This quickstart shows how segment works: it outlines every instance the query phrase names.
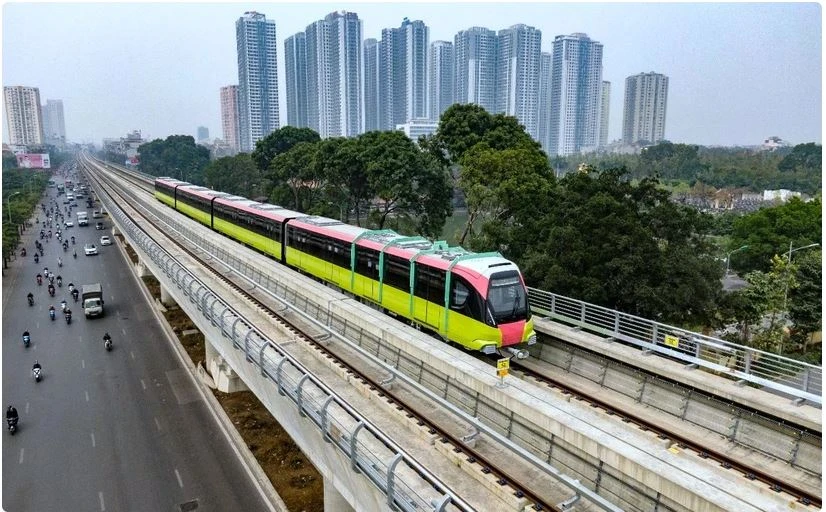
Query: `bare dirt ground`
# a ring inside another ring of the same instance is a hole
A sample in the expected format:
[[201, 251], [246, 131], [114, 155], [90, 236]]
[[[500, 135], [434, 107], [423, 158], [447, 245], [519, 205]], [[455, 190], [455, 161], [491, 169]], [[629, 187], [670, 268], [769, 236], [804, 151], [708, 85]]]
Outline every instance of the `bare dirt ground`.
[[[291, 512], [323, 511], [323, 478], [271, 414], [250, 391], [229, 394], [213, 390], [215, 396], [278, 493]], [[172, 307], [163, 313], [194, 365], [202, 364], [205, 355], [204, 338], [201, 333], [184, 335], [183, 332], [197, 329], [195, 325], [179, 307]], [[160, 285], [154, 277], [146, 277], [142, 280], [154, 298], [160, 300]], [[137, 263], [137, 257], [130, 247], [126, 246], [130, 259]]]

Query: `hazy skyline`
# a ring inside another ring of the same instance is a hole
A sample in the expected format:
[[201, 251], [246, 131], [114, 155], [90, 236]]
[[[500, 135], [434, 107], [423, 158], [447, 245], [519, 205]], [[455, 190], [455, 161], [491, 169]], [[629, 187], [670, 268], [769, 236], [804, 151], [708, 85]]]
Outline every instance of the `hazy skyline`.
[[[382, 28], [398, 27], [404, 17], [423, 20], [430, 29], [430, 41], [452, 40], [457, 32], [477, 25], [497, 31], [522, 22], [542, 31], [542, 51], [550, 51], [554, 36], [582, 32], [604, 45], [603, 79], [611, 82], [609, 142], [621, 137], [626, 77], [651, 70], [670, 77], [665, 136], [670, 141], [708, 145], [755, 145], [773, 134], [793, 143], [818, 142], [822, 139], [822, 13], [819, 4], [689, 4], [417, 3], [309, 3], [301, 4], [275, 3], [84, 4], [6, 3], [3, 7], [3, 86], [24, 85], [39, 88], [43, 105], [47, 99], [63, 99], [67, 139], [100, 144], [103, 138], [120, 137], [137, 128], [150, 139], [176, 134], [196, 135], [197, 126], [206, 126], [214, 137], [221, 135], [220, 87], [238, 83], [235, 22], [245, 11], [255, 10], [276, 21], [277, 33], [281, 127], [287, 121], [283, 40], [335, 10], [355, 11], [363, 22], [363, 38], [380, 38]], [[4, 111], [3, 142], [8, 142]]]

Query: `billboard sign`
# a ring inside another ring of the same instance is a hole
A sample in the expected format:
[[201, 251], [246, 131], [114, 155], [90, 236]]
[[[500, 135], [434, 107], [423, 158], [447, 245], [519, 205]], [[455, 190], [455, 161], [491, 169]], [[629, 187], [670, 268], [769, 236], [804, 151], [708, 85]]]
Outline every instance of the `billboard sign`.
[[17, 163], [18, 167], [23, 168], [31, 168], [50, 169], [50, 161], [49, 154], [20, 153], [16, 155]]

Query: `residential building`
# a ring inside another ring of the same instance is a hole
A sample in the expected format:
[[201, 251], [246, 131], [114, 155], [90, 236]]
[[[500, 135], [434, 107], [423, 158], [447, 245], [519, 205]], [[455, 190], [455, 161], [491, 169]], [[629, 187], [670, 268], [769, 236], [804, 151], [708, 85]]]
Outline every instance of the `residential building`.
[[46, 99], [46, 105], [41, 107], [41, 114], [43, 125], [43, 131], [44, 139], [47, 144], [58, 145], [65, 144], [66, 138], [64, 112], [62, 100], [52, 100]]
[[252, 11], [248, 11], [236, 21], [236, 36], [238, 60], [238, 74], [239, 78], [238, 93], [240, 147], [241, 151], [250, 152], [254, 148], [255, 143], [279, 128], [279, 115], [276, 26], [274, 20], [267, 20], [265, 15]]
[[599, 148], [604, 148], [607, 146], [610, 111], [610, 97], [611, 81], [602, 81], [602, 91], [600, 115], [600, 125]]
[[44, 142], [43, 125], [39, 89], [35, 87], [15, 86], [4, 86], [4, 97], [9, 141], [10, 145], [42, 145]]
[[405, 17], [399, 28], [383, 29], [381, 42], [379, 48], [379, 129], [391, 130], [398, 124], [402, 124], [411, 119], [429, 117], [428, 102], [427, 59], [429, 40], [429, 29], [421, 20], [411, 21]]
[[230, 85], [220, 88], [222, 128], [223, 139], [232, 150], [236, 152], [240, 151], [240, 130], [238, 100], [238, 85]]
[[455, 71], [454, 50], [453, 43], [446, 41], [435, 41], [430, 45], [429, 84], [429, 95], [430, 99], [429, 114], [430, 119], [438, 122], [443, 112], [454, 103], [454, 90], [455, 84], [454, 75]]
[[285, 40], [285, 69], [287, 104], [287, 124], [294, 127], [309, 127], [308, 116], [307, 65], [306, 38], [305, 32], [299, 32]]
[[495, 112], [497, 40], [496, 33], [486, 28], [480, 27], [473, 27], [467, 30], [459, 31], [454, 38], [455, 74], [454, 102], [465, 104], [471, 103], [480, 105], [489, 112]]
[[542, 52], [540, 56], [539, 89], [537, 118], [537, 140], [541, 145], [543, 150], [548, 154], [550, 142], [550, 115], [551, 111], [550, 104], [550, 89], [551, 77], [552, 55], [548, 52]]
[[559, 35], [554, 39], [553, 44], [550, 99], [551, 111], [549, 156], [560, 155], [565, 156], [597, 148], [599, 139], [599, 124], [601, 104], [602, 72], [602, 60], [603, 44], [590, 39], [585, 33], [576, 33], [569, 35]]
[[438, 125], [438, 120], [435, 121], [428, 118], [421, 118], [419, 119], [412, 119], [405, 123], [396, 125], [396, 130], [404, 131], [405, 134], [416, 143], [421, 135], [433, 135], [437, 131]]
[[363, 60], [364, 76], [363, 99], [362, 104], [363, 108], [364, 132], [374, 131], [379, 129], [380, 110], [379, 91], [380, 86], [379, 79], [379, 60], [380, 44], [376, 39], [368, 38], [363, 42]]
[[649, 72], [627, 77], [626, 82], [623, 127], [623, 142], [628, 145], [640, 145], [655, 144], [665, 139], [664, 135], [668, 88], [668, 77], [659, 73]]
[[356, 136], [362, 131], [361, 108], [361, 59], [362, 23], [356, 13], [342, 11], [329, 14], [325, 18], [310, 25], [305, 29], [307, 80], [307, 119], [309, 127], [317, 131], [322, 138], [340, 136]]
[[203, 126], [199, 126], [197, 129], [197, 142], [203, 142], [208, 141], [209, 137], [209, 132], [208, 128]]
[[541, 31], [521, 23], [499, 31], [497, 40], [496, 106], [494, 112], [516, 117], [530, 136], [538, 141], [538, 115], [541, 39]]

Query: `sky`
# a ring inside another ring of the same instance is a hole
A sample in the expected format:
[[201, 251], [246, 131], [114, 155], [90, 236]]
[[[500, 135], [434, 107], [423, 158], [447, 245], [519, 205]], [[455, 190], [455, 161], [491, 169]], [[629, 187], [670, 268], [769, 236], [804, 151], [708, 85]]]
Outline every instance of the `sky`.
[[[49, 99], [63, 99], [67, 140], [100, 144], [103, 138], [118, 138], [137, 128], [149, 140], [175, 134], [195, 135], [198, 126], [207, 126], [211, 138], [222, 137], [219, 87], [238, 83], [235, 22], [245, 11], [254, 10], [277, 22], [280, 122], [287, 123], [283, 40], [335, 10], [355, 11], [363, 23], [363, 38], [380, 38], [382, 28], [398, 27], [404, 17], [425, 22], [430, 27], [430, 40], [453, 40], [457, 32], [477, 25], [497, 31], [522, 22], [542, 31], [542, 51], [550, 52], [554, 36], [582, 32], [603, 44], [603, 79], [612, 83], [608, 140], [620, 139], [626, 77], [643, 72], [657, 72], [669, 76], [665, 137], [673, 142], [707, 145], [756, 145], [774, 134], [793, 144], [822, 141], [822, 7], [814, 3], [395, 3], [193, 3], [5, 3], [2, 8], [2, 85], [39, 86], [42, 105]], [[4, 111], [3, 142], [8, 141]]]

